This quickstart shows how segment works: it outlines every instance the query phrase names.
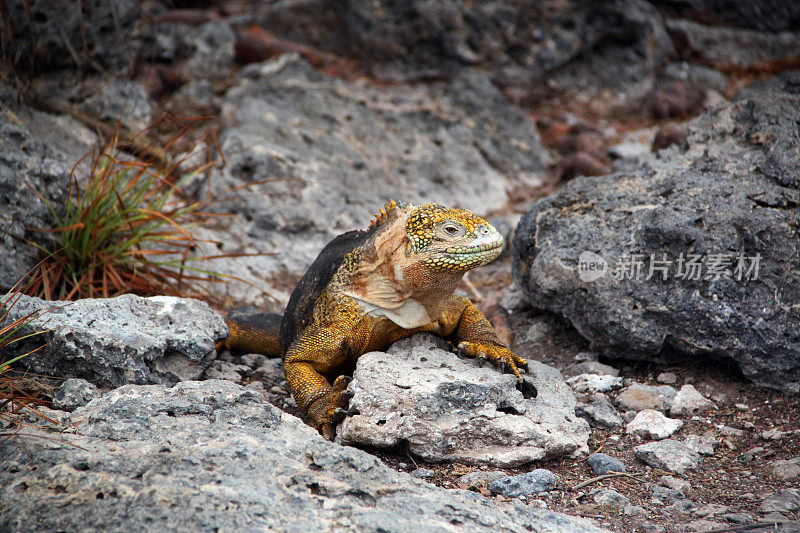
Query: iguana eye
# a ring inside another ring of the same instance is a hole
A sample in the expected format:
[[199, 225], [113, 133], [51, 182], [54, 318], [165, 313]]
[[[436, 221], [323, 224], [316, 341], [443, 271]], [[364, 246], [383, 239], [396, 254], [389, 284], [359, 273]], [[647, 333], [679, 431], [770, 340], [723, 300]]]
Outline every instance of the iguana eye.
[[463, 227], [457, 224], [450, 222], [445, 222], [439, 226], [437, 231], [438, 235], [444, 238], [453, 238], [461, 236], [466, 232]]

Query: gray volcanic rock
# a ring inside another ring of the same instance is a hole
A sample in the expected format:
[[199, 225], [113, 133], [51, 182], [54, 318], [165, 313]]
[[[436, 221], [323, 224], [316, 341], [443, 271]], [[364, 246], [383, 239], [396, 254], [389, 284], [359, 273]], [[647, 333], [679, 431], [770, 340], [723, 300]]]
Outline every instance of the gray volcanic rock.
[[45, 347], [26, 357], [21, 363], [38, 373], [66, 378], [79, 377], [99, 386], [114, 387], [129, 383], [159, 383], [172, 384], [182, 380], [199, 378], [215, 357], [215, 344], [227, 336], [227, 329], [222, 318], [205, 303], [197, 300], [162, 296], [147, 298], [125, 295], [108, 299], [86, 299], [73, 302], [47, 301], [31, 297], [19, 297], [5, 320], [12, 321], [35, 311], [44, 310], [37, 318], [24, 326], [20, 333], [39, 331], [45, 332], [8, 347], [9, 355], [20, 354], [47, 343]]
[[119, 123], [134, 132], [139, 132], [150, 126], [153, 118], [153, 110], [144, 87], [141, 83], [135, 81], [118, 79], [115, 78], [103, 84], [99, 91], [83, 102], [82, 107], [88, 114], [108, 123], [113, 124]]
[[622, 509], [630, 504], [630, 500], [615, 490], [611, 489], [603, 489], [594, 495], [592, 500], [599, 505], [618, 508]]
[[587, 458], [587, 462], [595, 475], [603, 475], [615, 472], [626, 472], [627, 470], [624, 464], [618, 459], [603, 453], [594, 453]]
[[686, 384], [682, 387], [674, 398], [670, 407], [670, 415], [674, 416], [689, 415], [710, 410], [715, 408], [715, 404], [710, 400], [704, 397], [691, 385]]
[[14, 286], [41, 258], [42, 252], [30, 243], [34, 242], [48, 249], [55, 249], [53, 235], [37, 230], [53, 228], [53, 220], [47, 202], [58, 212], [64, 201], [71, 171], [80, 158], [89, 151], [95, 135], [73, 119], [36, 112], [25, 106], [16, 104], [14, 95], [8, 86], [0, 83], [0, 179], [0, 281], [0, 294]]
[[[550, 457], [586, 452], [589, 428], [586, 421], [575, 416], [575, 398], [556, 370], [534, 361], [529, 361], [530, 369], [521, 393], [516, 387], [516, 378], [510, 374], [502, 374], [495, 368], [477, 366], [477, 361], [458, 358], [454, 353], [435, 347], [436, 338], [428, 333], [412, 337], [405, 345], [390, 347], [389, 353], [371, 352], [360, 357], [349, 390], [354, 394], [349, 407], [357, 413], [339, 425], [337, 438], [341, 443], [382, 447], [406, 446], [413, 453], [432, 461], [447, 460], [503, 466], [517, 465]], [[537, 394], [531, 397], [534, 386]]]
[[779, 511], [780, 512], [786, 511], [793, 512], [800, 510], [800, 489], [788, 488], [772, 493], [765, 497], [761, 504], [760, 509], [763, 512]]
[[11, 19], [9, 26], [14, 33], [12, 42], [16, 45], [18, 60], [24, 68], [35, 65], [38, 72], [54, 69], [77, 68], [93, 66], [100, 64], [103, 68], [116, 69], [131, 65], [135, 57], [135, 51], [131, 46], [131, 36], [144, 14], [141, 4], [133, 0], [87, 0], [80, 2], [54, 2], [47, 0], [30, 0], [25, 2], [10, 2], [8, 12]]
[[[800, 392], [800, 309], [792, 303], [800, 300], [800, 234], [796, 228], [800, 213], [800, 144], [796, 127], [800, 117], [800, 74], [792, 72], [745, 93], [744, 99], [708, 113], [691, 122], [686, 151], [673, 147], [643, 161], [636, 171], [569, 182], [559, 194], [539, 202], [522, 217], [514, 238], [516, 280], [534, 306], [549, 309], [566, 317], [591, 344], [591, 348], [619, 358], [654, 359], [666, 348], [708, 357], [733, 359], [748, 378], [762, 385]], [[584, 254], [584, 267], [578, 268], [580, 255]]]
[[259, 18], [263, 26], [281, 35], [358, 59], [374, 76], [403, 80], [449, 76], [476, 65], [491, 73], [494, 81], [505, 90], [523, 97], [546, 87], [569, 90], [577, 86], [578, 80], [587, 81], [582, 88], [587, 91], [620, 87], [624, 84], [646, 86], [652, 82], [654, 72], [672, 46], [657, 10], [645, 1], [584, 2], [579, 0], [493, 0], [473, 3], [448, 0], [410, 0], [399, 3], [386, 0], [344, 0], [334, 3], [291, 1], [276, 3]]
[[619, 413], [604, 394], [593, 394], [588, 400], [588, 403], [576, 403], [576, 415], [586, 419], [593, 427], [606, 428], [615, 428], [623, 426], [623, 421]]
[[683, 426], [683, 422], [679, 420], [665, 417], [661, 412], [650, 409], [646, 409], [639, 412], [633, 420], [626, 425], [626, 433], [647, 437], [654, 439], [663, 439], [670, 436]]
[[700, 455], [683, 443], [670, 439], [663, 440], [640, 445], [634, 448], [634, 452], [637, 458], [638, 458], [650, 466], [682, 474], [689, 470], [693, 470], [699, 467], [700, 461]]
[[680, 15], [688, 19], [718, 20], [741, 27], [768, 32], [775, 32], [800, 29], [800, 4], [781, 0], [750, 0], [743, 2], [724, 0], [649, 0], [652, 4], [678, 10]]
[[764, 32], [720, 26], [709, 26], [686, 20], [671, 20], [666, 23], [667, 28], [675, 40], [683, 44], [683, 51], [687, 56], [700, 59], [711, 64], [728, 64], [742, 67], [787, 58], [794, 58], [800, 55], [800, 25], [793, 27], [794, 31]]
[[[367, 83], [347, 81], [324, 75], [292, 53], [271, 61], [246, 66], [222, 100], [223, 114], [230, 125], [219, 137], [226, 164], [212, 171], [211, 192], [227, 199], [218, 205], [236, 216], [225, 220], [225, 233], [207, 236], [222, 243], [222, 252], [261, 252], [268, 255], [214, 260], [208, 268], [238, 276], [260, 286], [271, 276], [301, 275], [327, 241], [340, 233], [365, 226], [389, 198], [419, 204], [434, 201], [475, 210], [480, 214], [507, 205], [509, 189], [539, 184], [549, 158], [539, 139], [535, 123], [520, 109], [512, 105], [484, 74], [466, 72], [449, 82], [420, 86], [376, 87]], [[230, 291], [234, 300], [264, 307], [269, 301], [254, 287], [217, 288]], [[197, 195], [209, 194], [204, 182], [198, 182]], [[245, 184], [252, 184], [232, 192], [225, 192]]]
[[664, 411], [668, 410], [678, 391], [669, 385], [651, 386], [638, 383], [633, 383], [619, 394], [615, 400], [617, 404], [621, 409], [626, 410], [640, 411], [646, 409], [655, 409]]
[[535, 470], [521, 474], [499, 478], [489, 484], [489, 490], [495, 494], [499, 494], [510, 498], [514, 498], [522, 496], [530, 496], [537, 493], [549, 491], [554, 489], [558, 483], [558, 477], [550, 471], [545, 469], [535, 469]]
[[121, 531], [360, 531], [449, 531], [455, 528], [491, 532], [601, 532], [590, 521], [519, 504], [502, 504], [466, 490], [445, 490], [391, 469], [370, 454], [323, 440], [313, 429], [262, 400], [260, 395], [227, 381], [183, 382], [171, 388], [157, 385], [119, 387], [68, 416], [74, 434], [35, 429], [27, 432], [46, 437], [5, 439], [0, 445], [0, 530]]
[[99, 396], [99, 391], [96, 386], [83, 379], [77, 378], [68, 378], [53, 392], [53, 408], [71, 412], [88, 403], [93, 399]]

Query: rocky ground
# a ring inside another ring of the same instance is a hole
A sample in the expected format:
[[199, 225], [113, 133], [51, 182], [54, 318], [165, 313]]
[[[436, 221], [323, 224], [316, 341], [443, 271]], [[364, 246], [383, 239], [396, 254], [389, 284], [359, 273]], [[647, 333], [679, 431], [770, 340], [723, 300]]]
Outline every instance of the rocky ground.
[[[639, 362], [608, 358], [591, 350], [587, 341], [561, 317], [531, 310], [527, 303], [517, 301], [508, 321], [515, 338], [513, 345], [517, 354], [559, 369], [577, 397], [575, 412], [589, 422], [588, 453], [574, 457], [546, 458], [524, 466], [503, 466], [499, 454], [490, 465], [451, 458], [431, 462], [430, 452], [413, 439], [361, 445], [396, 470], [409, 473], [444, 488], [472, 490], [503, 502], [518, 499], [531, 506], [593, 519], [613, 531], [775, 531], [796, 531], [800, 472], [800, 398], [751, 384], [733, 365], [683, 356], [666, 363]], [[273, 376], [264, 386], [271, 403], [293, 414], [297, 411], [272, 361], [266, 359], [254, 373], [252, 355], [217, 363], [217, 369], [227, 371], [227, 377], [261, 390], [259, 382], [268, 371]], [[554, 475], [552, 489], [529, 483], [519, 492], [506, 492], [493, 481], [543, 468]], [[498, 279], [508, 275], [508, 261], [496, 263], [470, 276], [477, 287], [491, 289]], [[590, 464], [589, 454], [608, 454], [627, 476], [595, 480], [606, 471]], [[641, 446], [668, 443], [664, 453], [647, 454]], [[513, 293], [505, 303], [515, 302]]]
[[[74, 165], [117, 120], [131, 134], [166, 113], [211, 117], [161, 156], [216, 163], [182, 184], [181, 194], [198, 199], [216, 198], [224, 219], [196, 230], [219, 254], [250, 254], [211, 261], [207, 266], [250, 282], [212, 285], [217, 311], [202, 302], [169, 298], [89, 300], [48, 312], [46, 347], [26, 360], [28, 371], [67, 379], [38, 378], [24, 383], [52, 403], [43, 412], [62, 433], [34, 427], [0, 445], [0, 530], [148, 529], [151, 522], [175, 529], [415, 531], [423, 521], [431, 531], [797, 531], [800, 508], [800, 255], [800, 9], [792, 2], [635, 1], [425, 2], [211, 2], [196, 10], [159, 2], [84, 2], [78, 7], [41, 0], [9, 8], [14, 47], [2, 54], [5, 76], [0, 83], [0, 226], [14, 238], [0, 239], [0, 289], [7, 289], [39, 259], [30, 241], [52, 247], [49, 206], [65, 200], [67, 179]], [[416, 202], [432, 200], [474, 209], [504, 233], [510, 248], [496, 263], [471, 273], [458, 291], [476, 301], [519, 354], [534, 362], [524, 385], [460, 357], [436, 339], [417, 337], [363, 359], [351, 385], [359, 413], [340, 426], [339, 444], [326, 443], [299, 421], [278, 361], [252, 354], [215, 354], [212, 348], [226, 333], [218, 311], [243, 303], [278, 312], [323, 243], [342, 231], [363, 226], [388, 197]], [[156, 144], [176, 132], [173, 120], [137, 137]], [[9, 318], [52, 305], [23, 298]], [[677, 259], [696, 255], [699, 275], [680, 274]], [[647, 275], [654, 258], [672, 261]]]

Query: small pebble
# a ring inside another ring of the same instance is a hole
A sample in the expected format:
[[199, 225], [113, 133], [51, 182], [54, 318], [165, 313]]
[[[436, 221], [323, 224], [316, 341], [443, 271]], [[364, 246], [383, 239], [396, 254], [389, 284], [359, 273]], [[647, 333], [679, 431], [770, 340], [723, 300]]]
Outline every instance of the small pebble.
[[575, 360], [581, 362], [594, 362], [598, 361], [600, 354], [597, 352], [580, 352], [575, 356]]
[[489, 486], [490, 491], [495, 494], [511, 498], [515, 498], [519, 496], [528, 496], [554, 489], [558, 482], [556, 475], [545, 469], [537, 469], [527, 473], [511, 476], [507, 476], [493, 481]]
[[593, 497], [594, 502], [602, 506], [617, 508], [623, 508], [630, 505], [629, 499], [613, 489], [603, 489], [596, 493]]
[[570, 385], [576, 392], [605, 392], [617, 389], [622, 386], [622, 378], [609, 375], [588, 374], [584, 373], [566, 380], [566, 383]]
[[499, 470], [485, 471], [478, 470], [462, 475], [459, 479], [460, 482], [472, 488], [480, 488], [487, 485], [496, 480], [508, 476], [506, 472]]
[[729, 507], [724, 505], [710, 503], [702, 506], [694, 510], [692, 514], [705, 518], [725, 513], [729, 511]]
[[680, 490], [672, 489], [659, 485], [651, 484], [649, 487], [652, 497], [669, 504], [686, 498], [686, 495]]
[[700, 461], [700, 455], [683, 443], [670, 439], [666, 439], [636, 446], [634, 449], [635, 456], [649, 466], [682, 474], [688, 470], [693, 470], [699, 467]]
[[736, 525], [744, 525], [752, 523], [755, 521], [752, 515], [744, 513], [729, 513], [731, 514], [726, 514], [719, 517], [727, 522]]
[[687, 480], [682, 479], [674, 476], [665, 475], [660, 478], [662, 485], [670, 489], [681, 492], [682, 494], [687, 495], [691, 494], [692, 490], [691, 483]]
[[718, 425], [717, 427], [723, 435], [740, 437], [746, 433], [742, 430], [724, 425]]
[[[620, 415], [605, 395], [601, 393], [595, 393], [589, 398], [588, 403], [577, 402], [575, 409], [575, 415], [584, 418], [594, 427], [601, 428], [617, 428], [623, 426], [623, 421]], [[619, 435], [613, 435], [615, 438]]]
[[790, 433], [789, 431], [783, 431], [777, 428], [774, 428], [769, 430], [764, 431], [759, 435], [764, 440], [779, 440]]
[[704, 397], [691, 385], [684, 385], [677, 393], [673, 399], [669, 411], [671, 416], [689, 415], [707, 411], [715, 408], [715, 404], [711, 401]]
[[775, 477], [784, 481], [788, 481], [798, 479], [800, 479], [800, 456], [791, 459], [775, 461], [773, 465], [773, 473]]
[[613, 457], [603, 453], [595, 453], [588, 457], [587, 461], [592, 470], [595, 475], [603, 475], [614, 472], [627, 472], [625, 465], [619, 460]]
[[696, 507], [696, 504], [690, 500], [686, 499], [679, 499], [669, 506], [665, 508], [665, 511], [669, 513], [678, 513], [682, 514], [687, 513]]
[[595, 361], [587, 361], [579, 363], [570, 369], [569, 373], [572, 375], [589, 374], [607, 375], [615, 377], [619, 376], [619, 370], [611, 366]]
[[800, 511], [800, 489], [788, 488], [774, 492], [768, 495], [762, 502], [760, 508], [761, 512], [795, 512]]
[[683, 422], [679, 420], [666, 417], [660, 412], [652, 409], [646, 409], [639, 412], [632, 421], [627, 424], [625, 431], [630, 434], [656, 439], [663, 439], [670, 436], [683, 426]]
[[699, 454], [707, 456], [713, 456], [717, 445], [715, 438], [709, 435], [688, 435], [684, 440], [684, 444]]
[[436, 474], [433, 470], [421, 467], [417, 468], [410, 473], [413, 476], [419, 478], [428, 478], [432, 477]]
[[637, 383], [633, 383], [619, 394], [616, 399], [617, 404], [620, 409], [627, 410], [640, 411], [646, 409], [654, 409], [663, 411], [669, 408], [678, 391], [669, 385], [649, 386]]
[[623, 514], [627, 516], [642, 516], [646, 514], [644, 507], [632, 505], [628, 505], [623, 508]]
[[60, 410], [72, 412], [76, 409], [85, 405], [100, 395], [98, 388], [91, 383], [83, 379], [77, 378], [71, 378], [64, 381], [53, 393], [53, 407]]
[[542, 344], [552, 335], [552, 329], [546, 322], [537, 322], [529, 327], [526, 337], [529, 342]]
[[656, 381], [663, 384], [672, 385], [677, 383], [677, 377], [674, 373], [670, 372], [662, 372], [657, 376]]
[[252, 369], [255, 369], [263, 365], [267, 361], [267, 357], [263, 355], [259, 354], [243, 354], [241, 358], [242, 363], [248, 366]]
[[726, 524], [714, 521], [703, 519], [699, 519], [686, 523], [681, 530], [689, 532], [700, 532], [716, 530], [723, 529], [726, 527]]

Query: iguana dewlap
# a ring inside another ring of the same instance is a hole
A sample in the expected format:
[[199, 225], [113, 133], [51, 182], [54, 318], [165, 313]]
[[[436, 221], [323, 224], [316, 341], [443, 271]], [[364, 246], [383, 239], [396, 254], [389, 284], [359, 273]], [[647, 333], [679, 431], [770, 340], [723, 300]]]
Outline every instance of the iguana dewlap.
[[349, 397], [346, 388], [357, 358], [367, 352], [384, 349], [394, 342], [417, 332], [431, 332], [449, 339], [468, 356], [485, 358], [515, 374], [521, 382], [519, 367], [527, 368], [527, 361], [513, 354], [498, 338], [486, 317], [468, 299], [454, 295], [455, 286], [467, 271], [490, 262], [502, 252], [503, 238], [494, 227], [470, 211], [431, 204], [416, 206], [390, 201], [366, 231], [350, 231], [335, 238], [321, 252], [292, 293], [284, 316], [263, 314], [243, 320], [232, 314], [226, 319], [231, 333], [225, 343], [230, 348], [283, 357], [284, 371], [292, 393], [307, 422], [329, 439], [335, 436], [335, 425], [344, 418]]

